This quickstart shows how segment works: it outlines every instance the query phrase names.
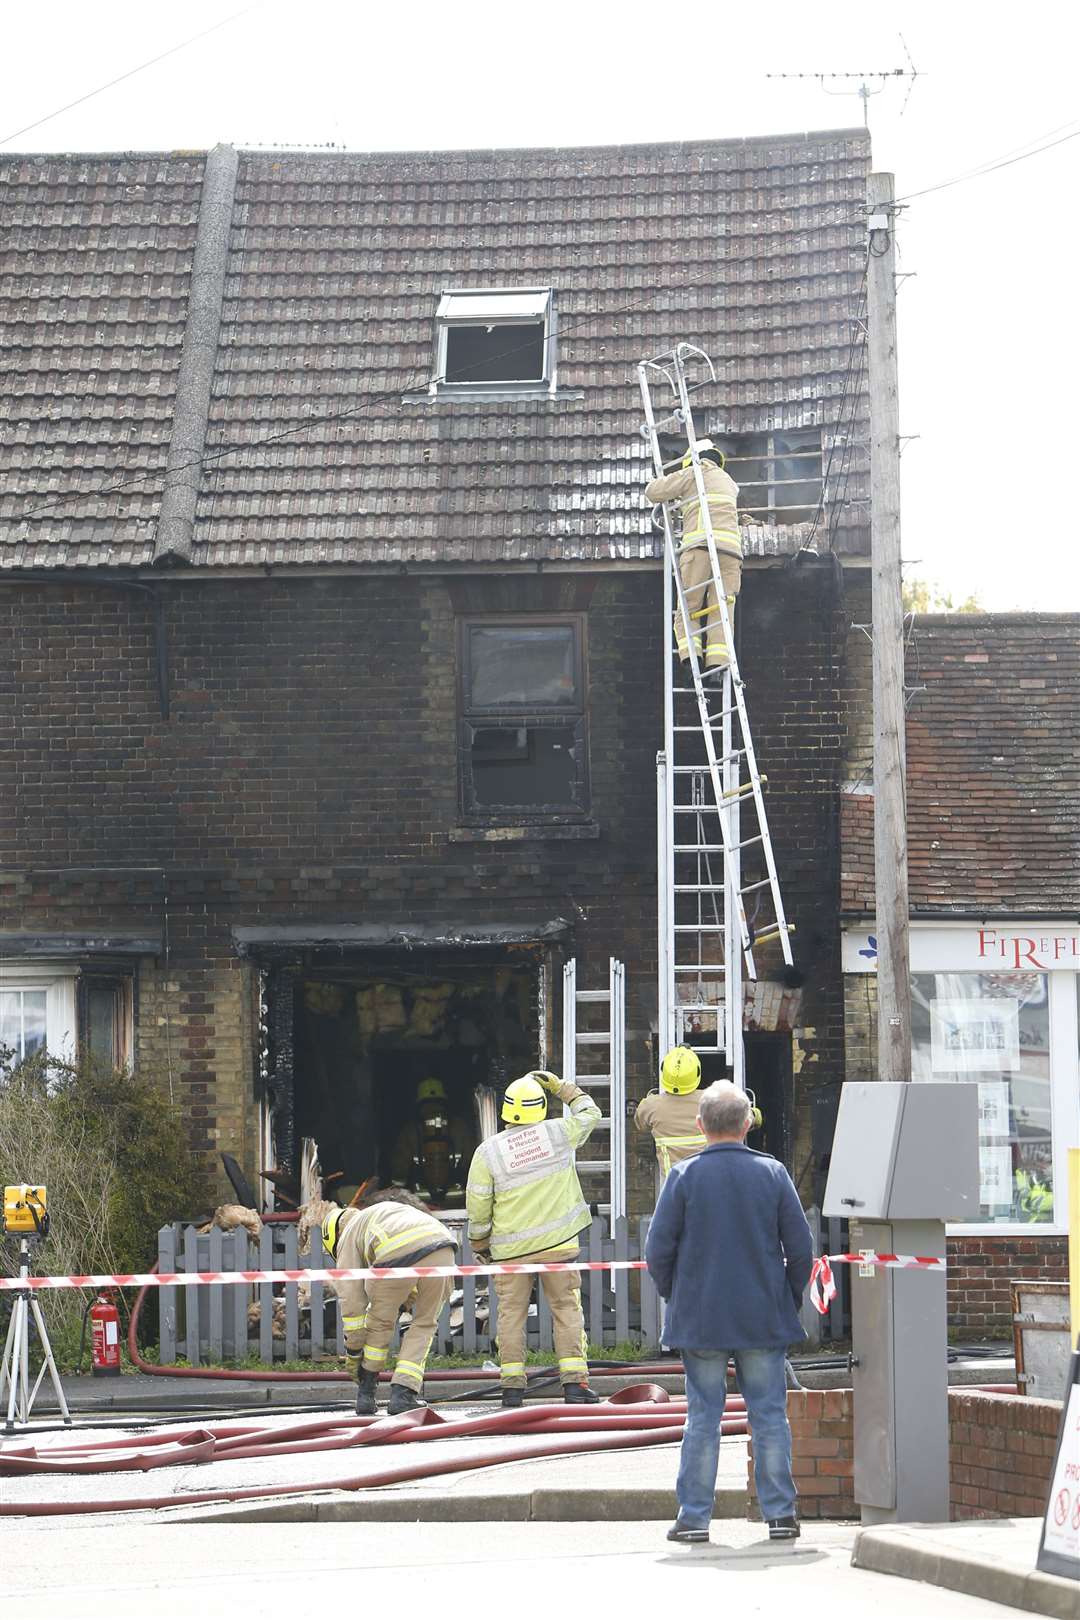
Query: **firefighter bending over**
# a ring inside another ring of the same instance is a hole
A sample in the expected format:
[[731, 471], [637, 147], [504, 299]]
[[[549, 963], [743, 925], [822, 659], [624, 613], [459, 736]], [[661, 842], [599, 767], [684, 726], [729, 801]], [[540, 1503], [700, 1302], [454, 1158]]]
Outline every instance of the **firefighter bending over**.
[[[690, 450], [686, 451], [679, 469], [653, 480], [646, 486], [646, 499], [655, 505], [673, 501], [680, 502], [682, 533], [679, 549], [679, 571], [688, 611], [695, 628], [692, 638], [694, 650], [700, 662], [704, 646], [704, 673], [723, 673], [730, 659], [713, 582], [712, 569]], [[738, 486], [725, 470], [725, 455], [708, 439], [696, 441], [723, 589], [726, 597], [729, 619], [734, 622], [734, 605], [741, 586], [742, 545], [737, 512]], [[690, 657], [681, 612], [675, 611], [675, 633], [678, 655], [684, 662]]]
[[706, 1146], [706, 1139], [697, 1123], [698, 1101], [697, 1094], [701, 1079], [701, 1064], [697, 1054], [685, 1046], [676, 1046], [666, 1054], [661, 1065], [659, 1090], [648, 1093], [638, 1105], [634, 1115], [635, 1128], [642, 1133], [650, 1133], [654, 1138], [661, 1179], [666, 1178], [672, 1165], [699, 1153]]
[[[440, 1313], [454, 1285], [450, 1277], [427, 1277], [419, 1279], [374, 1279], [337, 1283], [348, 1361], [358, 1380], [357, 1415], [375, 1414], [378, 1377], [385, 1366], [401, 1307], [414, 1295], [412, 1322], [403, 1335], [391, 1383], [388, 1416], [422, 1407], [424, 1370]], [[333, 1205], [322, 1222], [323, 1245], [342, 1268], [381, 1266], [452, 1266], [456, 1260], [455, 1241], [450, 1231], [430, 1214], [406, 1204], [384, 1201], [359, 1210]]]
[[[575, 1152], [587, 1139], [602, 1116], [596, 1102], [578, 1087], [545, 1071], [532, 1071], [506, 1087], [500, 1113], [507, 1130], [482, 1142], [472, 1159], [466, 1193], [470, 1240], [479, 1261], [566, 1262], [577, 1258], [579, 1235], [591, 1222], [576, 1171]], [[567, 1403], [591, 1403], [600, 1399], [589, 1387], [579, 1272], [540, 1273], [540, 1279], [552, 1316], [559, 1376]], [[498, 1307], [498, 1346], [503, 1407], [520, 1407], [524, 1401], [526, 1326], [534, 1274], [492, 1276]], [[568, 1108], [562, 1118], [547, 1119], [548, 1094], [559, 1098]]]

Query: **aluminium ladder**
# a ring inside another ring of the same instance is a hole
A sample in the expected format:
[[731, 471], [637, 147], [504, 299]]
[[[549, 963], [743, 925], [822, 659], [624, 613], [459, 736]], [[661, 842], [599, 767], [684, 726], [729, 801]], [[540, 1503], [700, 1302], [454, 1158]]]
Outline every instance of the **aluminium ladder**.
[[[625, 974], [623, 963], [611, 958], [607, 990], [582, 990], [577, 988], [577, 963], [572, 959], [564, 965], [563, 992], [563, 1057], [562, 1078], [590, 1093], [600, 1106], [603, 1115], [584, 1151], [603, 1133], [608, 1133], [606, 1156], [594, 1158], [577, 1156], [576, 1167], [587, 1201], [609, 1216], [611, 1223], [626, 1213]], [[592, 1029], [587, 1009], [592, 1006], [606, 1010], [606, 1028]], [[602, 1071], [592, 1067], [594, 1058], [607, 1065]]]
[[[650, 446], [656, 477], [665, 472], [658, 431], [670, 421], [690, 454], [710, 565], [710, 576], [702, 585], [683, 591], [671, 511], [661, 506], [665, 551], [664, 632], [668, 645], [664, 749], [658, 756], [658, 935], [660, 1035], [664, 1048], [683, 1043], [698, 1052], [725, 1052], [736, 1085], [745, 1083], [742, 1030], [743, 973], [756, 980], [755, 947], [778, 939], [785, 963], [792, 964], [790, 925], [784, 912], [762, 791], [766, 780], [758, 769], [699, 456], [686, 365], [703, 361], [713, 382], [716, 374], [706, 354], [685, 342], [637, 367], [645, 420], [641, 431]], [[704, 670], [694, 636], [721, 626], [730, 658], [720, 680]], [[671, 390], [674, 407], [658, 424], [650, 388], [661, 377]], [[688, 648], [688, 660], [681, 664], [671, 640], [674, 610]], [[743, 883], [743, 854], [756, 863], [752, 882]], [[701, 606], [711, 585], [714, 606]], [[749, 824], [743, 837], [742, 812]]]

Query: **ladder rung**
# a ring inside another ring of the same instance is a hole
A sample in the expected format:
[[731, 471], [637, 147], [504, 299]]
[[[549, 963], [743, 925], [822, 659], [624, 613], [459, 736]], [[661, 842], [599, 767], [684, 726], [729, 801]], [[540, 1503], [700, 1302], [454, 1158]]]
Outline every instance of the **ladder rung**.
[[725, 803], [744, 798], [753, 793], [768, 781], [767, 775], [762, 774], [756, 782], [750, 781], [732, 792], [723, 794], [720, 801]]
[[611, 1160], [592, 1160], [584, 1161], [577, 1159], [576, 1168], [579, 1175], [583, 1173], [597, 1173], [610, 1174], [611, 1166]]
[[785, 933], [792, 934], [795, 930], [795, 924], [787, 923], [782, 926], [776, 926], [764, 932], [755, 934], [752, 940], [752, 946], [755, 947], [759, 944], [780, 937]]
[[609, 1044], [611, 1039], [611, 1031], [603, 1031], [599, 1032], [576, 1032], [575, 1040], [578, 1044], [589, 1045]]
[[600, 1074], [596, 1075], [575, 1076], [575, 1083], [583, 1090], [592, 1089], [610, 1085], [611, 1081], [610, 1074]]
[[691, 963], [689, 964], [674, 964], [673, 971], [677, 973], [701, 973], [706, 972], [726, 975], [726, 964], [700, 963]]
[[772, 881], [769, 877], [762, 880], [743, 887], [739, 891], [739, 893], [745, 895], [770, 886]]
[[733, 847], [739, 850], [764, 842], [764, 834], [758, 834], [740, 842]]
[[687, 924], [673, 924], [672, 927], [674, 932], [690, 932], [706, 934], [723, 934], [725, 926], [719, 919], [714, 919], [710, 922], [699, 922]]
[[726, 850], [724, 844], [698, 844], [694, 845], [673, 845], [673, 851], [674, 855], [695, 853], [702, 854], [706, 853], [721, 854]]
[[[707, 775], [711, 770], [711, 764], [704, 765], [675, 765], [671, 767], [672, 774], [692, 774]], [[718, 766], [734, 760], [745, 754], [746, 749], [738, 749], [725, 754], [718, 754], [716, 758]]]
[[610, 997], [610, 991], [606, 990], [593, 990], [591, 991], [575, 991], [576, 999], [580, 1002], [596, 1003], [609, 1001]]
[[687, 884], [681, 885], [677, 884], [673, 886], [674, 893], [706, 894], [711, 893], [725, 893], [726, 884]]

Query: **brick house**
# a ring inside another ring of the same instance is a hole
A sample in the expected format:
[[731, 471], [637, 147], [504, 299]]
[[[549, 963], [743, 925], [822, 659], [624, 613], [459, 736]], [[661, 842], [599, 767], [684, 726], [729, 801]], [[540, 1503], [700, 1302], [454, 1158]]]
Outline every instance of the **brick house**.
[[[1080, 1140], [1080, 614], [976, 615], [922, 617], [911, 626], [907, 652], [907, 768], [913, 1005], [913, 1072], [915, 1079], [965, 1078], [979, 1083], [983, 1220], [950, 1230], [950, 1321], [959, 1331], [1011, 1333], [1010, 1279], [1067, 1280], [1066, 1152]], [[849, 757], [841, 794], [842, 856], [841, 885], [848, 1077], [874, 1073], [873, 802], [866, 771], [872, 747], [867, 640], [857, 632], [849, 654]]]

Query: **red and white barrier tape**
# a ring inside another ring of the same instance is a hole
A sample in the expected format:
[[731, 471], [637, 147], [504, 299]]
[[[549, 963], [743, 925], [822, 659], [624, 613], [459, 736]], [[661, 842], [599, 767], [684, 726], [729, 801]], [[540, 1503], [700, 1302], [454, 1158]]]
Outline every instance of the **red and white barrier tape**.
[[[102, 1274], [0, 1278], [0, 1292], [95, 1288], [180, 1286], [341, 1282], [363, 1280], [549, 1273], [583, 1271], [645, 1270], [645, 1260], [461, 1264], [446, 1266], [251, 1270], [212, 1272]], [[809, 1284], [811, 1300], [823, 1315], [836, 1292], [831, 1266], [836, 1262], [880, 1267], [945, 1269], [944, 1258], [869, 1253], [820, 1256], [814, 1263]]]
[[831, 1302], [838, 1292], [831, 1266], [837, 1262], [878, 1268], [919, 1269], [945, 1269], [946, 1262], [944, 1258], [870, 1252], [866, 1253], [822, 1255], [814, 1261], [809, 1284], [810, 1299], [820, 1314], [827, 1314]]
[[27, 1288], [35, 1291], [70, 1288], [155, 1287], [316, 1282], [489, 1275], [581, 1271], [643, 1270], [644, 1260], [616, 1260], [596, 1262], [502, 1263], [398, 1267], [250, 1270], [223, 1272], [200, 1272], [47, 1276], [32, 1276], [24, 1281], [18, 1278], [0, 1278], [0, 1291], [17, 1291]]

